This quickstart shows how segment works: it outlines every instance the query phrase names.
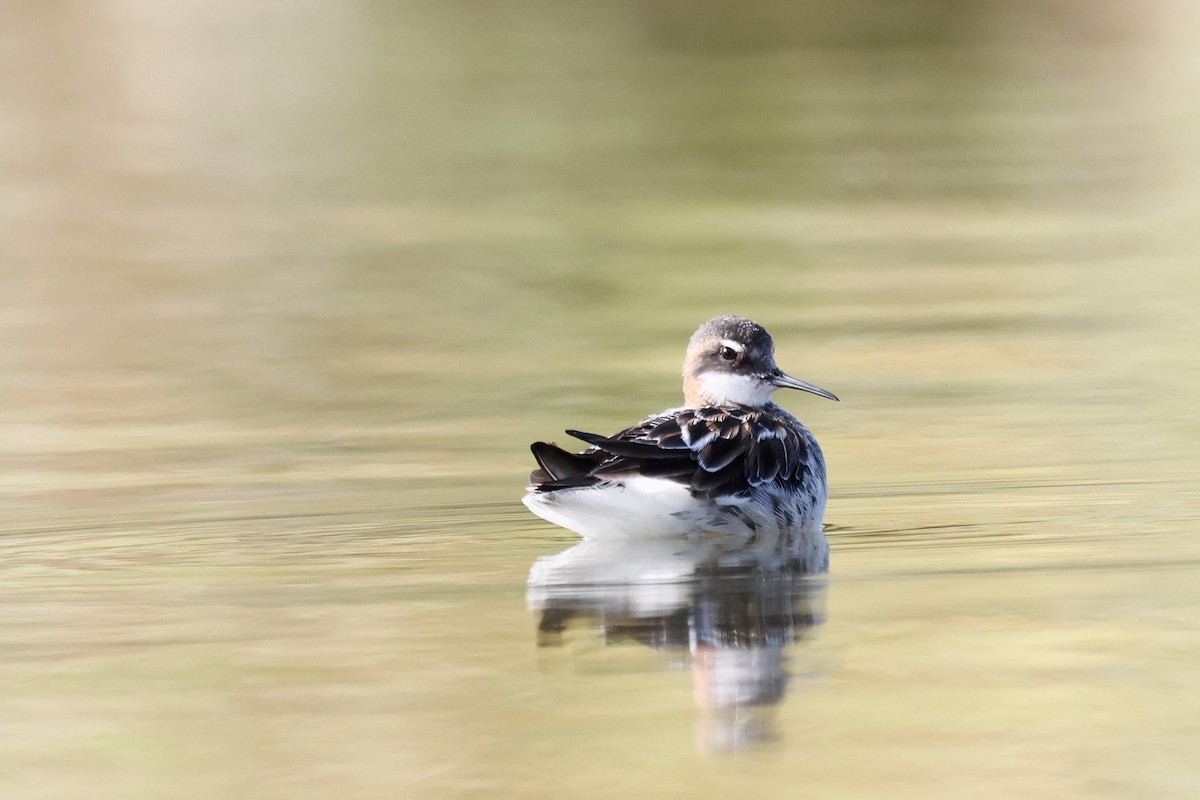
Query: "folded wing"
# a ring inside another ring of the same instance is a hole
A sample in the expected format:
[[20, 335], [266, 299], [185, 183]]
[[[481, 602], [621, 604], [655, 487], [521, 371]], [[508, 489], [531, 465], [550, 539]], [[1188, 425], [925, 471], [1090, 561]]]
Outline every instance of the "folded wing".
[[798, 431], [763, 413], [747, 409], [709, 407], [685, 409], [650, 418], [611, 437], [571, 430], [566, 432], [592, 446], [581, 454], [572, 454], [552, 444], [537, 442], [531, 448], [540, 468], [531, 474], [531, 489], [543, 492], [582, 487], [640, 476], [671, 480], [688, 486], [695, 495], [712, 497], [747, 494], [754, 488], [773, 481], [783, 483], [802, 479], [807, 463], [806, 445]]

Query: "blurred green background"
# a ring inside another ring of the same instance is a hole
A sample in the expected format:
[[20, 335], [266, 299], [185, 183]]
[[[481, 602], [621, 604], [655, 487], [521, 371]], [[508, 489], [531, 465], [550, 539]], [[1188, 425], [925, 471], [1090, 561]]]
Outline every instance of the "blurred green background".
[[[706, 787], [792, 797], [805, 776], [820, 796], [1194, 796], [1198, 643], [1194, 633], [1200, 369], [1200, 12], [1188, 2], [749, 2], [519, 2], [219, 2], [9, 3], [0, 8], [0, 396], [0, 645], [0, 769], [19, 796], [606, 796], [606, 788], [692, 798]], [[810, 653], [820, 677], [782, 707], [779, 746], [737, 762], [705, 761], [692, 748], [690, 691], [680, 676], [636, 669], [598, 680], [539, 672], [523, 584], [531, 561], [575, 541], [520, 508], [532, 439], [562, 439], [561, 429], [615, 430], [678, 401], [682, 346], [697, 324], [720, 312], [752, 316], [774, 333], [781, 367], [841, 395], [838, 405], [799, 395], [780, 399], [818, 434], [830, 462], [832, 571], [828, 619]]]

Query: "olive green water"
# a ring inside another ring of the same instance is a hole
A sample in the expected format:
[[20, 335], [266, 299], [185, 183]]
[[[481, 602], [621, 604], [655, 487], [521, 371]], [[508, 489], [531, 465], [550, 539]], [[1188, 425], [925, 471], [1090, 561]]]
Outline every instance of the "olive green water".
[[[13, 4], [0, 13], [0, 795], [27, 798], [627, 797], [1190, 798], [1200, 793], [1200, 313], [1200, 17], [1189, 3], [861, 3], [842, 4], [234, 3]], [[607, 554], [632, 585], [557, 593], [535, 583], [577, 539], [530, 516], [520, 504], [532, 440], [572, 427], [609, 432], [678, 401], [678, 367], [687, 335], [716, 312], [750, 315], [772, 330], [783, 369], [839, 393], [840, 405], [797, 393], [779, 398], [817, 433], [830, 462], [832, 571], [827, 581], [661, 582], [679, 554]]]

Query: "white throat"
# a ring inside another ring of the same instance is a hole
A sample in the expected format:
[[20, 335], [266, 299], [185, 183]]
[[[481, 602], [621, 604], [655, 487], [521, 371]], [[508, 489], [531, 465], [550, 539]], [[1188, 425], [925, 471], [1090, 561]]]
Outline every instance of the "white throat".
[[768, 403], [773, 392], [777, 387], [766, 381], [751, 376], [722, 372], [706, 372], [697, 377], [701, 395], [709, 402], [716, 405], [725, 405], [734, 404], [757, 408], [764, 406]]

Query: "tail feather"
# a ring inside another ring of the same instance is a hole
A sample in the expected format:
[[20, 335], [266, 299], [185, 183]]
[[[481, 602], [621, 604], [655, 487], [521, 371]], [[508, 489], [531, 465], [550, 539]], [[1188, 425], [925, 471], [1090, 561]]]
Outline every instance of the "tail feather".
[[550, 443], [536, 442], [531, 445], [531, 451], [540, 468], [532, 473], [530, 479], [532, 485], [541, 486], [551, 483], [567, 482], [571, 483], [588, 479], [589, 474], [597, 465], [600, 459], [584, 454], [572, 454]]

